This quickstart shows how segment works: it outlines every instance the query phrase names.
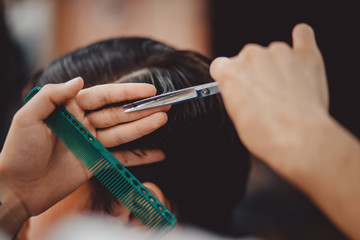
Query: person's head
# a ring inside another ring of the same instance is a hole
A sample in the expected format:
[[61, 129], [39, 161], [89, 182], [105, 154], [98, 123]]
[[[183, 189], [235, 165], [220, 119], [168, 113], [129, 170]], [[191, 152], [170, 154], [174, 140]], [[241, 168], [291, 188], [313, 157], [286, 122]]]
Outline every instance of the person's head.
[[[152, 164], [128, 168], [141, 182], [152, 182], [146, 186], [158, 188], [153, 191], [161, 199], [166, 199], [169, 207], [177, 216], [179, 223], [190, 224], [221, 233], [230, 233], [233, 210], [243, 197], [249, 168], [249, 161], [247, 152], [241, 143], [223, 105], [220, 94], [202, 99], [186, 102], [172, 106], [168, 113], [168, 123], [153, 133], [132, 142], [118, 146], [117, 148], [131, 151], [135, 149], [161, 149], [166, 157], [164, 161]], [[85, 88], [99, 84], [114, 83], [136, 82], [153, 84], [157, 89], [158, 94], [205, 83], [212, 82], [209, 72], [209, 60], [199, 54], [188, 51], [178, 51], [164, 44], [149, 39], [139, 38], [120, 38], [99, 42], [70, 53], [56, 60], [37, 74], [32, 81], [32, 86], [64, 82], [80, 75], [84, 79]], [[91, 209], [98, 209], [112, 213], [115, 204], [113, 199], [94, 179], [84, 191], [89, 191], [93, 193], [88, 203]], [[121, 108], [117, 105], [110, 107]]]

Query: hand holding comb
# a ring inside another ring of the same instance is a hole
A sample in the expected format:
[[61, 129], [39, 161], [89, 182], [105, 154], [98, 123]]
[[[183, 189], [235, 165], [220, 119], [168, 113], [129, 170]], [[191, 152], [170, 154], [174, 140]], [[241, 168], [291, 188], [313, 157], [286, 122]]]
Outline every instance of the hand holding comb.
[[[151, 231], [156, 231], [167, 232], [175, 226], [176, 220], [175, 216], [142, 185], [96, 138], [76, 119], [62, 106], [59, 106], [45, 121], [46, 124], [54, 133], [80, 160], [105, 187], [125, 206], [129, 209], [131, 213]], [[35, 87], [23, 101], [28, 102], [42, 87]]]

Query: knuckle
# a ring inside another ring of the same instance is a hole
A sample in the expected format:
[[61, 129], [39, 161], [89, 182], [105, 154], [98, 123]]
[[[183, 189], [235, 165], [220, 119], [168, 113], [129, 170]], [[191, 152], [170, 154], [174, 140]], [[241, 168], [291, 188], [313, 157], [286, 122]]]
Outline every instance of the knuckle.
[[257, 44], [251, 43], [247, 44], [246, 44], [243, 49], [240, 53], [242, 52], [249, 53], [253, 53], [257, 52], [262, 49], [263, 49], [263, 47]]
[[87, 114], [86, 115], [86, 116], [88, 120], [93, 126], [102, 127], [100, 126], [99, 125], [99, 120], [98, 120], [96, 112], [92, 112]]
[[290, 50], [290, 46], [287, 43], [283, 42], [278, 41], [270, 43], [269, 47], [267, 47], [271, 50], [275, 51], [279, 51]]
[[264, 48], [261, 46], [257, 44], [249, 43], [251, 44], [246, 44], [240, 52], [238, 56], [246, 59], [250, 59], [257, 55], [261, 52], [262, 52]]
[[24, 119], [22, 110], [21, 109], [15, 113], [13, 117], [13, 120], [11, 120], [15, 123], [18, 123], [22, 121], [22, 119]]
[[118, 107], [113, 107], [112, 110], [116, 116], [115, 116], [118, 121], [121, 122], [122, 122], [124, 118], [125, 118], [123, 112], [124, 114], [124, 109], [120, 106], [116, 106]]
[[105, 95], [104, 102], [104, 104], [110, 104], [112, 99], [111, 92], [109, 91], [107, 91]]
[[56, 90], [55, 84], [47, 84], [43, 86], [41, 90], [39, 95], [43, 96], [43, 97], [51, 99], [51, 98], [54, 94]]
[[11, 125], [14, 125], [18, 127], [18, 128], [22, 128], [27, 126], [28, 124], [28, 114], [24, 111], [21, 109], [14, 114]]
[[232, 68], [230, 64], [224, 63], [222, 67], [217, 69], [217, 70], [216, 74], [217, 78], [224, 79], [225, 77], [225, 79], [229, 77], [229, 73], [231, 68]]
[[42, 87], [43, 92], [47, 93], [48, 92], [52, 91], [55, 85], [56, 84], [47, 84]]
[[110, 108], [109, 109], [110, 113], [110, 117], [107, 120], [107, 124], [110, 124], [112, 120], [115, 123], [121, 123], [123, 119], [123, 117], [122, 112], [119, 107], [112, 107]]

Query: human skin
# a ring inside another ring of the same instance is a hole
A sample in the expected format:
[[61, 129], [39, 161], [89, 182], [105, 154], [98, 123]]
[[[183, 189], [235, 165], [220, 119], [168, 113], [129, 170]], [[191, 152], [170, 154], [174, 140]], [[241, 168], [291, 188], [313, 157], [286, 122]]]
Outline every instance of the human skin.
[[241, 139], [250, 152], [261, 159], [275, 171], [307, 193], [312, 199], [344, 233], [355, 239], [360, 239], [360, 233], [357, 226], [360, 219], [360, 180], [359, 176], [360, 166], [360, 142], [328, 114], [329, 98], [324, 63], [316, 42], [312, 28], [305, 24], [298, 24], [293, 30], [293, 46], [280, 42], [271, 43], [267, 48], [254, 44], [246, 45], [237, 56], [230, 58], [221, 58], [215, 59], [210, 68], [211, 75], [219, 84], [224, 103]]
[[[88, 215], [92, 216], [96, 215], [109, 217], [119, 224], [119, 227], [125, 226], [130, 229], [136, 228], [140, 233], [149, 233], [146, 228], [136, 217], [132, 216], [129, 209], [119, 202], [114, 201], [111, 203], [111, 207], [107, 205], [112, 210], [105, 211], [105, 206], [99, 206], [94, 209], [94, 194], [103, 194], [103, 193], [94, 191], [93, 187], [89, 180], [73, 192], [47, 210], [39, 215], [30, 218], [23, 226], [18, 235], [18, 240], [33, 240], [46, 239], [52, 231], [58, 227], [61, 223], [70, 219], [73, 217], [78, 216]], [[169, 203], [158, 186], [150, 182], [142, 182], [143, 186], [147, 188], [160, 202], [170, 209]], [[105, 198], [109, 196], [99, 195]]]
[[[2, 230], [14, 236], [24, 221], [32, 216], [40, 214], [75, 190], [90, 178], [91, 174], [86, 168], [56, 137], [45, 124], [44, 120], [57, 106], [62, 104], [106, 147], [115, 146], [136, 139], [153, 131], [166, 123], [167, 119], [166, 111], [169, 107], [159, 108], [134, 114], [126, 114], [121, 110], [105, 109], [87, 114], [87, 110], [97, 109], [108, 104], [152, 96], [156, 93], [155, 88], [148, 84], [112, 84], [100, 85], [82, 90], [83, 82], [82, 78], [77, 78], [64, 84], [48, 84], [24, 106], [15, 115], [0, 157], [0, 224]], [[159, 150], [153, 150], [139, 156], [126, 152], [116, 152], [112, 153], [121, 161], [127, 159], [127, 165], [137, 165], [160, 161], [164, 158], [164, 154]]]

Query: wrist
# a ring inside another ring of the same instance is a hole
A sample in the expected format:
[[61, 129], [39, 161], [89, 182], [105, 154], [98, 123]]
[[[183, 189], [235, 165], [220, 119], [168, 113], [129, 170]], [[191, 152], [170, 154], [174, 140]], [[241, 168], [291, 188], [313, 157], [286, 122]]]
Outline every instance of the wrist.
[[311, 116], [307, 118], [305, 117], [301, 119], [301, 123], [294, 127], [286, 134], [286, 138], [282, 138], [279, 144], [275, 145], [272, 152], [266, 160], [273, 169], [289, 181], [295, 183], [297, 186], [300, 181], [302, 183], [309, 173], [311, 173], [314, 166], [323, 164], [323, 159], [326, 154], [328, 145], [330, 145], [328, 141], [337, 130], [338, 126], [334, 122], [330, 115], [325, 114], [314, 117]]
[[315, 188], [309, 187], [316, 183], [324, 184], [323, 187], [330, 187], [328, 182], [324, 182], [325, 175], [333, 177], [335, 182], [340, 172], [352, 172], [348, 167], [354, 165], [348, 161], [352, 161], [353, 157], [351, 156], [358, 147], [358, 140], [329, 115], [323, 118], [319, 118], [304, 126], [297, 134], [298, 138], [294, 141], [293, 145], [289, 147], [287, 152], [284, 156], [289, 163], [286, 170], [286, 175], [284, 172], [284, 177], [311, 195], [317, 191]]
[[303, 160], [292, 172], [292, 176], [287, 176], [292, 182], [306, 193], [327, 215], [340, 229], [355, 239], [359, 238], [357, 222], [360, 215], [360, 208], [356, 207], [360, 200], [359, 182], [360, 156], [360, 147], [359, 140], [330, 116], [329, 120], [323, 123], [312, 136], [307, 139], [306, 145], [308, 149], [304, 149]]
[[29, 217], [28, 211], [23, 203], [11, 189], [11, 188], [4, 183], [0, 177], [0, 203], [1, 201], [0, 210], [0, 229], [4, 232], [8, 233], [9, 235], [14, 236], [18, 231], [22, 225]]

